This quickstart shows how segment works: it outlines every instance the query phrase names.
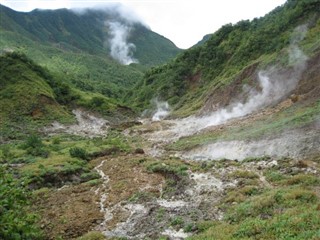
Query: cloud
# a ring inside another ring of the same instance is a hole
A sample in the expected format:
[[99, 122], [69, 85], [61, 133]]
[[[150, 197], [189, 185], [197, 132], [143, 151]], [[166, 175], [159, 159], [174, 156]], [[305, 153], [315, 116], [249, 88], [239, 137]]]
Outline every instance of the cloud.
[[134, 10], [134, 9], [126, 5], [122, 4], [118, 2], [99, 2], [91, 1], [93, 2], [87, 1], [89, 2], [81, 3], [73, 2], [73, 4], [71, 4], [71, 10], [76, 12], [80, 14], [86, 13], [89, 10], [96, 10], [103, 11], [109, 13], [115, 14], [123, 20], [123, 21], [131, 24], [135, 23], [139, 23], [149, 28], [148, 26], [143, 19], [143, 18], [138, 15]]
[[130, 20], [136, 18], [141, 22], [148, 23], [152, 30], [170, 39], [181, 48], [187, 48], [198, 42], [205, 35], [213, 32], [223, 25], [229, 23], [235, 23], [244, 19], [250, 19], [262, 16], [277, 6], [283, 4], [286, 0], [246, 0], [238, 1], [234, 0], [214, 1], [202, 1], [198, 2], [189, 0], [124, 0], [89, 0], [85, 1], [81, 0], [61, 0], [57, 1], [49, 0], [21, 0], [17, 1], [11, 0], [0, 0], [0, 3], [20, 11], [29, 11], [35, 8], [48, 8], [52, 9], [61, 8], [86, 8], [90, 7], [101, 8], [101, 6], [111, 5], [116, 3], [120, 3], [127, 7], [119, 10], [125, 16], [129, 16]]

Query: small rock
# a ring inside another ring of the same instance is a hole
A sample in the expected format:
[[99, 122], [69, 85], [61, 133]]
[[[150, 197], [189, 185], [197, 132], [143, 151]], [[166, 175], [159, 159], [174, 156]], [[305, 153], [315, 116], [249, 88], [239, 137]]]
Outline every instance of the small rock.
[[135, 149], [135, 152], [133, 153], [140, 154], [144, 154], [145, 153], [143, 149], [139, 148]]

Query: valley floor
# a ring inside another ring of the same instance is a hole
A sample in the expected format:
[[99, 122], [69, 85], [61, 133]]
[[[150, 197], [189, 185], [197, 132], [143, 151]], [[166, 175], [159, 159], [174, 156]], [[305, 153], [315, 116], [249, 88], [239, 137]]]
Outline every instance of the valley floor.
[[[37, 211], [41, 214], [40, 224], [48, 239], [57, 239], [57, 235], [64, 239], [73, 239], [83, 235], [82, 239], [166, 239], [282, 239], [286, 238], [301, 239], [317, 239], [319, 235], [320, 194], [319, 190], [320, 182], [319, 128], [315, 120], [303, 127], [264, 138], [259, 135], [256, 146], [251, 146], [255, 141], [251, 139], [226, 140], [205, 145], [194, 145], [179, 149], [179, 144], [190, 143], [196, 137], [203, 140], [207, 135], [214, 136], [217, 132], [221, 135], [227, 128], [244, 127], [249, 122], [252, 129], [254, 121], [267, 119], [278, 110], [274, 109], [261, 114], [254, 115], [200, 132], [195, 135], [178, 140], [174, 143], [164, 137], [174, 125], [174, 121], [151, 122], [129, 128], [123, 132], [109, 129], [114, 138], [123, 137], [118, 143], [112, 139], [114, 151], [108, 151], [89, 162], [90, 168], [101, 176], [98, 181], [64, 185], [58, 189], [44, 188], [35, 191]], [[128, 140], [128, 149], [123, 150], [117, 145]], [[216, 150], [222, 155], [215, 155]], [[246, 153], [241, 155], [239, 149]], [[220, 148], [226, 148], [222, 153]]]
[[186, 120], [167, 120], [155, 122], [143, 121], [143, 124], [134, 122], [113, 126], [106, 121], [81, 110], [75, 111], [78, 124], [67, 126], [57, 124], [44, 130], [48, 137], [41, 139], [33, 137], [24, 142], [8, 143], [2, 152], [2, 160], [32, 189], [33, 197], [31, 211], [40, 216], [37, 223], [44, 235], [44, 239], [178, 239], [318, 239], [320, 235], [320, 145], [319, 102], [315, 101], [307, 104], [301, 102], [295, 103], [286, 100], [276, 106], [265, 109], [261, 112], [196, 131], [189, 135], [181, 131], [181, 122]]

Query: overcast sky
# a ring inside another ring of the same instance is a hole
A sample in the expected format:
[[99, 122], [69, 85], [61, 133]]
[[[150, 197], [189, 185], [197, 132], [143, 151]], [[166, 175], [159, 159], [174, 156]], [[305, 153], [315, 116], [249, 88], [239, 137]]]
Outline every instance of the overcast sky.
[[99, 5], [118, 2], [128, 7], [138, 15], [146, 25], [147, 25], [154, 31], [168, 38], [181, 48], [186, 48], [190, 47], [202, 39], [203, 36], [209, 33], [212, 33], [217, 30], [223, 25], [229, 23], [235, 23], [241, 20], [247, 19], [251, 19], [262, 16], [275, 8], [285, 3], [285, 0], [160, 0], [122, 0], [118, 1], [104, 0], [97, 1], [95, 0], [89, 0], [85, 1], [81, 0], [0, 0], [0, 3], [18, 11], [30, 11], [36, 8], [48, 9], [65, 8], [70, 8], [93, 7]]

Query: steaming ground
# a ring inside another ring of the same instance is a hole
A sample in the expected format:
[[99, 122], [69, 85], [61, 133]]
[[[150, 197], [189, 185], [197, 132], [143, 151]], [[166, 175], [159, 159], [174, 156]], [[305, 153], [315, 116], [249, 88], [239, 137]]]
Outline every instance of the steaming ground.
[[[298, 44], [305, 36], [307, 29], [306, 24], [295, 29], [288, 52], [289, 65], [289, 69], [281, 69], [276, 66], [257, 72], [258, 88], [251, 88], [244, 85], [242, 96], [247, 96], [242, 101], [232, 102], [227, 106], [205, 116], [191, 116], [186, 118], [174, 120], [165, 120], [160, 124], [157, 125], [158, 131], [146, 134], [147, 138], [151, 141], [155, 143], [148, 153], [154, 156], [159, 156], [165, 152], [161, 149], [161, 145], [173, 142], [183, 137], [190, 136], [208, 130], [214, 126], [224, 125], [234, 119], [239, 119], [260, 112], [268, 107], [272, 107], [285, 100], [296, 87], [306, 66], [307, 56], [299, 49]], [[248, 157], [259, 157], [267, 155], [277, 157], [288, 157], [297, 158], [302, 156], [306, 153], [311, 153], [319, 151], [320, 144], [318, 139], [319, 131], [306, 133], [294, 131], [275, 136], [271, 139], [266, 139], [251, 141], [232, 141], [228, 142], [222, 141], [202, 146], [179, 155], [186, 159], [197, 160], [201, 160], [220, 159], [224, 158], [241, 160]], [[157, 111], [152, 117], [152, 121], [158, 121], [166, 117], [169, 113], [169, 107], [167, 103], [156, 101]]]
[[77, 124], [69, 125], [64, 125], [57, 122], [52, 123], [52, 126], [45, 128], [44, 131], [49, 134], [54, 134], [63, 132], [76, 135], [91, 137], [105, 136], [107, 134], [107, 130], [109, 126], [109, 125], [108, 121], [102, 118], [97, 117], [91, 114], [80, 109], [76, 109], [72, 111], [76, 118], [77, 122]]
[[318, 153], [320, 150], [320, 137], [319, 139], [320, 132], [311, 131], [302, 133], [297, 131], [287, 132], [275, 138], [251, 141], [223, 141], [205, 145], [195, 148], [182, 154], [181, 157], [192, 160], [217, 160], [221, 159], [242, 160], [248, 158], [257, 158], [267, 156], [275, 158], [288, 157], [295, 159], [302, 158], [307, 155], [312, 155]]
[[157, 99], [156, 100], [155, 98], [154, 103], [156, 106], [156, 111], [153, 115], [152, 117], [152, 121], [158, 121], [162, 120], [170, 114], [170, 108], [168, 102], [164, 102], [160, 101]]
[[[258, 73], [258, 80], [259, 90], [245, 86], [243, 93], [248, 96], [245, 100], [239, 102], [233, 103], [226, 107], [218, 110], [208, 115], [201, 117], [193, 116], [171, 122], [173, 126], [168, 129], [165, 136], [175, 139], [175, 140], [185, 136], [189, 136], [199, 132], [201, 130], [213, 126], [223, 124], [232, 119], [239, 118], [250, 114], [269, 106], [275, 105], [295, 89], [302, 74], [305, 69], [307, 58], [297, 45], [305, 36], [307, 29], [305, 25], [304, 25], [297, 28], [294, 32], [291, 45], [289, 49], [289, 62], [291, 65], [289, 71], [284, 71], [271, 66], [271, 68]], [[158, 110], [152, 118], [154, 120], [160, 120], [159, 115], [166, 116], [170, 107], [164, 108], [159, 104], [157, 104]]]

